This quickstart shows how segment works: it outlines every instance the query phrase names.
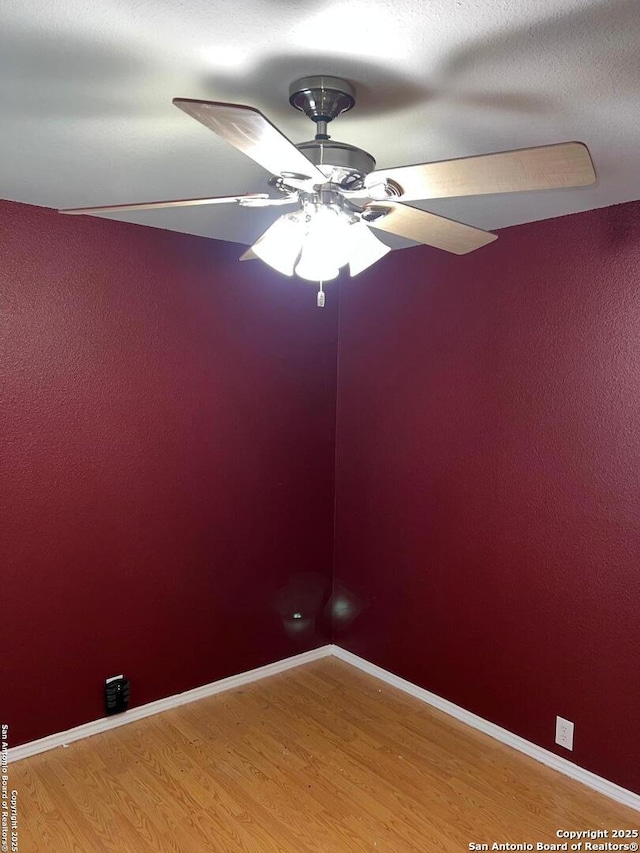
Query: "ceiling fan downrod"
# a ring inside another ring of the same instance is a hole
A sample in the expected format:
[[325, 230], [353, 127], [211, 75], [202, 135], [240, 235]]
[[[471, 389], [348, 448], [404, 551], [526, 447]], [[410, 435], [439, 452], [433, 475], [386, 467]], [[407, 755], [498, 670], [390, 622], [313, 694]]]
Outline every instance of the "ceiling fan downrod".
[[314, 75], [295, 80], [289, 87], [289, 101], [293, 107], [305, 113], [316, 124], [316, 134], [313, 140], [296, 144], [297, 149], [325, 174], [328, 181], [346, 190], [362, 187], [365, 176], [374, 170], [376, 163], [371, 154], [354, 146], [330, 139], [327, 130], [328, 123], [354, 107], [356, 100], [355, 88], [348, 82], [341, 78], [325, 75]]

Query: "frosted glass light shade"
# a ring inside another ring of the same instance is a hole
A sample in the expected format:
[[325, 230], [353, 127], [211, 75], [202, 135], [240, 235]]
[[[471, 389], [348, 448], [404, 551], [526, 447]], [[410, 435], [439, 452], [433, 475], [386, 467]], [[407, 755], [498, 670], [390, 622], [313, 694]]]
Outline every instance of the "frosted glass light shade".
[[349, 219], [340, 211], [328, 206], [317, 208], [308, 218], [301, 257], [295, 269], [296, 275], [311, 281], [327, 281], [336, 278], [339, 273], [339, 269], [347, 263], [349, 247]]
[[296, 275], [309, 281], [318, 282], [323, 282], [335, 279], [339, 273], [339, 267], [333, 262], [332, 258], [314, 251], [312, 246], [310, 249], [304, 246], [299, 260], [295, 268]]
[[300, 277], [313, 282], [329, 281], [339, 276], [340, 268], [348, 264], [351, 277], [355, 276], [385, 256], [391, 250], [372, 233], [368, 225], [361, 221], [353, 222], [351, 217], [340, 209], [328, 206], [311, 206], [282, 216], [274, 222], [252, 247], [253, 254], [284, 275], [291, 276], [295, 273]]
[[391, 250], [375, 236], [364, 222], [360, 221], [349, 226], [349, 267], [351, 277], [355, 276], [375, 263], [387, 254]]
[[252, 247], [252, 249], [256, 256], [275, 269], [285, 275], [292, 276], [294, 271], [294, 267], [302, 248], [305, 232], [304, 223], [299, 212], [292, 214], [285, 214], [274, 222]]

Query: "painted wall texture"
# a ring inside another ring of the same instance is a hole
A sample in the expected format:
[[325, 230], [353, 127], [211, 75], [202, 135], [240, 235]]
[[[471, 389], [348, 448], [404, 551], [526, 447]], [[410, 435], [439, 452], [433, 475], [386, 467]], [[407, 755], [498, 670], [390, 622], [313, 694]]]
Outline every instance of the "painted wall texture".
[[[334, 576], [338, 599], [333, 639], [342, 646], [636, 792], [640, 791], [640, 667], [640, 433], [640, 203], [503, 230], [497, 243], [461, 259], [423, 248], [392, 253], [369, 272], [341, 283], [339, 343], [335, 288], [318, 312], [312, 288], [283, 279], [257, 263], [238, 264], [239, 247], [121, 223], [61, 217], [43, 209], [0, 203], [3, 372], [0, 558], [2, 563], [3, 616], [2, 717], [11, 724], [11, 746], [102, 716], [102, 679], [123, 672], [131, 679], [133, 704], [141, 704], [328, 642], [331, 634], [324, 608], [332, 577], [334, 469], [337, 465]], [[552, 743], [556, 713], [575, 721], [575, 751], [569, 754]]]
[[[103, 678], [123, 672], [131, 679], [133, 705], [143, 704], [326, 643], [330, 635], [318, 609], [331, 581], [334, 484], [336, 298], [318, 313], [313, 290], [270, 274], [262, 265], [236, 262], [242, 247], [120, 223], [62, 216], [51, 211], [6, 202], [0, 203], [0, 291], [2, 295], [2, 434], [0, 559], [2, 566], [1, 722], [9, 723], [11, 747], [103, 716]], [[304, 606], [305, 625], [290, 624], [291, 611]]]
[[[421, 247], [388, 255], [369, 275], [342, 286], [339, 352], [335, 578], [363, 608], [357, 620], [334, 626], [336, 643], [624, 787], [640, 793], [640, 203], [634, 203], [504, 230], [495, 244], [460, 259]], [[556, 714], [576, 722], [574, 752], [553, 745]]]

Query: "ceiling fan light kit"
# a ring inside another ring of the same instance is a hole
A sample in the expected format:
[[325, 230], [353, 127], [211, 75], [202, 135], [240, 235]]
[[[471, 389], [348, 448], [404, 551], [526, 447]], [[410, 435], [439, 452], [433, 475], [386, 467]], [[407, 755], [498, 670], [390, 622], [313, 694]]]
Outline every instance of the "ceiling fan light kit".
[[595, 183], [596, 177], [588, 148], [578, 141], [431, 163], [377, 170], [374, 157], [360, 148], [330, 139], [327, 124], [355, 106], [355, 89], [348, 81], [323, 74], [296, 79], [289, 88], [289, 104], [306, 114], [316, 125], [315, 139], [294, 146], [261, 112], [251, 106], [177, 98], [172, 103], [272, 173], [268, 185], [273, 192], [61, 210], [68, 214], [95, 214], [213, 204], [234, 203], [246, 207], [296, 206], [295, 211], [282, 214], [240, 259], [259, 259], [281, 273], [319, 283], [318, 306], [324, 306], [323, 282], [334, 280], [345, 267], [353, 277], [377, 262], [391, 250], [370, 229], [375, 229], [461, 255], [497, 240], [497, 235], [409, 206], [404, 201], [584, 186]]

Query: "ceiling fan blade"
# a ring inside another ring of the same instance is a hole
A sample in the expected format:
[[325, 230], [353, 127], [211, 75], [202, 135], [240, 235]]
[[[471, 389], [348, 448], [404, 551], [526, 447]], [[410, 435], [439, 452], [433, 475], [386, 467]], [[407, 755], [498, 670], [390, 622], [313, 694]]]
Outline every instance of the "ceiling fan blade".
[[255, 193], [242, 195], [163, 201], [93, 207], [66, 209], [58, 210], [59, 213], [75, 215], [82, 214], [94, 214], [159, 209], [231, 203], [239, 203], [245, 200], [253, 200], [257, 201], [264, 200], [265, 206], [270, 197], [265, 193]]
[[243, 207], [273, 207], [290, 205], [299, 203], [297, 194], [279, 198], [263, 197], [259, 195], [256, 197], [247, 196], [240, 198], [238, 203]]
[[371, 221], [366, 220], [371, 227], [450, 252], [461, 255], [475, 250], [497, 239], [497, 235], [480, 229], [396, 202], [377, 202], [366, 206], [368, 211], [387, 211], [386, 215]]
[[253, 247], [249, 247], [239, 258], [240, 261], [244, 261], [258, 259], [258, 257], [253, 250]]
[[403, 189], [402, 200], [411, 200], [469, 196], [475, 195], [585, 186], [593, 184], [596, 179], [594, 167], [587, 147], [578, 141], [558, 144], [388, 169], [372, 172], [367, 179], [367, 184], [377, 183], [382, 179], [391, 179]]
[[172, 102], [186, 113], [220, 136], [237, 149], [248, 156], [272, 174], [281, 175], [286, 172], [309, 178], [314, 183], [326, 183], [326, 178], [288, 138], [284, 136], [258, 109], [243, 105], [176, 98]]

